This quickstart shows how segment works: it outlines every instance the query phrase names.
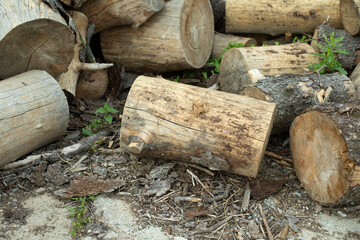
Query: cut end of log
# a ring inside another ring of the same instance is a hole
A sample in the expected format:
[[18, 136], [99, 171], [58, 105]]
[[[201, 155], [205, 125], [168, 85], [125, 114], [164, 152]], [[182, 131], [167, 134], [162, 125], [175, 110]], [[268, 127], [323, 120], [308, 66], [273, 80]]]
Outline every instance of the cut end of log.
[[[193, 0], [189, 1], [184, 1], [183, 8], [181, 12], [181, 16], [180, 29], [182, 38], [180, 39], [182, 48], [184, 52], [184, 58], [188, 61], [189, 65], [195, 68], [199, 68], [203, 67], [206, 63], [210, 56], [213, 43], [214, 33], [214, 22], [212, 10], [210, 2], [207, 0]], [[206, 18], [211, 15], [211, 18]]]
[[341, 0], [340, 3], [341, 16], [343, 25], [345, 29], [349, 34], [354, 35], [359, 34], [360, 32], [360, 16], [359, 9], [360, 1], [356, 0]]
[[293, 123], [290, 130], [291, 148], [293, 156], [295, 160], [294, 165], [298, 177], [306, 191], [312, 199], [324, 204], [334, 204], [350, 191], [349, 177], [354, 170], [355, 163], [349, 159], [348, 149], [345, 141], [334, 122], [323, 113], [316, 111], [310, 111], [296, 118]]

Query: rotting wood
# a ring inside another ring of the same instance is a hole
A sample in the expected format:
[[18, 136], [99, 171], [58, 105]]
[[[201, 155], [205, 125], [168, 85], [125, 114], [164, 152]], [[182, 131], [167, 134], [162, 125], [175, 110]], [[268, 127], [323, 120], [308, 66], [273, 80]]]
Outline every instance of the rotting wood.
[[129, 25], [136, 29], [145, 22], [153, 15], [161, 10], [164, 6], [164, 0], [87, 0], [83, 5], [80, 10], [88, 16], [90, 23], [95, 23], [95, 33], [100, 32], [113, 27], [124, 25]]
[[1, 25], [0, 36], [0, 78], [4, 79], [33, 69], [37, 69], [44, 70], [55, 78], [60, 74], [65, 72], [74, 54], [74, 34], [60, 14], [54, 11], [45, 3], [40, 0], [25, 1], [15, 0], [0, 0], [0, 21]]
[[214, 27], [211, 6], [208, 0], [172, 0], [166, 2], [163, 10], [156, 14], [136, 30], [125, 26], [112, 28], [101, 33], [101, 44], [102, 52], [106, 61], [121, 64], [128, 72], [155, 73], [183, 70], [203, 67], [206, 63], [211, 53], [213, 43]]
[[342, 22], [340, 14], [340, 0], [305, 0], [301, 1], [293, 0], [287, 1], [279, 0], [267, 1], [257, 0], [249, 1], [244, 4], [244, 2], [236, 0], [227, 0], [226, 3], [225, 15], [226, 23], [226, 33], [265, 33], [273, 35], [276, 35], [288, 32], [295, 33], [312, 33], [316, 27], [328, 19], [329, 24], [337, 28], [342, 28]]
[[360, 131], [360, 101], [344, 104], [332, 104], [320, 106], [310, 110], [296, 118], [292, 124], [290, 131], [290, 142], [296, 173], [303, 187], [312, 199], [326, 205], [332, 205], [347, 204], [351, 202], [359, 203], [360, 195], [360, 151], [359, 147]]
[[349, 34], [354, 35], [360, 34], [360, 0], [340, 0], [340, 7], [342, 22], [344, 26], [345, 29]]
[[[275, 104], [270, 103], [246, 97], [196, 87], [165, 80], [160, 78], [155, 78], [139, 76], [132, 87], [125, 104], [120, 133], [120, 146], [129, 152], [139, 156], [143, 156], [194, 163], [194, 158], [202, 164], [211, 169], [221, 169], [256, 178], [267, 143], [273, 120]], [[207, 158], [207, 162], [200, 162], [201, 158]], [[218, 162], [212, 162], [218, 157]], [[209, 159], [210, 154], [213, 158]]]
[[32, 151], [50, 143], [60, 138], [65, 132], [68, 125], [69, 117], [69, 108], [64, 94], [60, 87], [54, 78], [44, 71], [38, 70], [32, 70], [10, 78], [0, 81], [0, 137], [1, 141], [0, 148], [0, 167], [5, 165]]

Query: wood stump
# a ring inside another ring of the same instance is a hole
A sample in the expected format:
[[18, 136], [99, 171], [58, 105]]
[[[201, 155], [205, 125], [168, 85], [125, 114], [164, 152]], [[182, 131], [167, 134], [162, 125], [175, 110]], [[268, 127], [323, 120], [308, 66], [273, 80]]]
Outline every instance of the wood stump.
[[154, 14], [160, 11], [164, 6], [164, 0], [88, 0], [82, 5], [81, 11], [87, 15], [91, 23], [95, 23], [95, 33], [117, 26], [124, 25], [129, 25], [134, 28], [138, 28], [142, 24], [149, 18]]
[[67, 68], [74, 54], [74, 34], [60, 14], [54, 11], [46, 4], [40, 0], [25, 1], [19, 0], [0, 0], [0, 78], [4, 79], [32, 69], [39, 69], [44, 70], [54, 77], [56, 77], [67, 70]]
[[54, 78], [44, 71], [38, 70], [33, 70], [10, 78], [0, 81], [0, 137], [1, 141], [0, 148], [0, 167], [15, 160], [20, 157], [48, 144], [53, 142], [63, 136], [68, 125], [69, 115], [69, 110], [66, 98], [61, 88]]
[[135, 30], [129, 27], [118, 27], [107, 30], [101, 33], [101, 43], [102, 51], [106, 61], [118, 63], [126, 69], [126, 71], [143, 73], [148, 72], [156, 73], [163, 72], [199, 68], [203, 67], [206, 63], [211, 53], [214, 31], [214, 26], [211, 6], [208, 0], [172, 0], [166, 2], [163, 10], [153, 16], [139, 28]]
[[360, 100], [360, 63], [359, 63], [350, 76], [350, 79], [353, 83], [355, 88], [356, 96], [357, 99]]
[[315, 52], [313, 48], [309, 45], [304, 43], [293, 44], [274, 46], [258, 47], [236, 48], [229, 49], [223, 56], [220, 67], [219, 82], [222, 90], [231, 93], [240, 93], [245, 86], [251, 85], [259, 79], [257, 78], [252, 78], [254, 71], [259, 70], [262, 75], [275, 75], [287, 73], [303, 73], [305, 68], [307, 68], [312, 62], [316, 62], [316, 57], [310, 54]]
[[279, 134], [288, 132], [291, 124], [296, 117], [306, 110], [315, 106], [329, 101], [332, 102], [341, 103], [353, 101], [355, 97], [355, 90], [353, 84], [349, 78], [342, 74], [337, 73], [321, 75], [321, 83], [316, 73], [308, 76], [295, 76], [291, 75], [271, 76], [261, 79], [254, 83], [253, 85], [245, 87], [241, 94], [270, 102], [276, 103], [276, 114], [272, 134]]
[[353, 201], [359, 203], [360, 201], [360, 146], [359, 142], [360, 136], [360, 101], [347, 104], [337, 104], [327, 105], [313, 109], [297, 117], [292, 124], [290, 131], [290, 142], [296, 173], [302, 185], [311, 198], [323, 204], [331, 205], [346, 204]]
[[340, 0], [340, 7], [342, 22], [345, 29], [349, 34], [354, 35], [360, 34], [360, 0]]
[[226, 29], [226, 33], [265, 33], [273, 35], [283, 34], [287, 32], [303, 34], [304, 33], [311, 33], [329, 17], [329, 24], [336, 28], [342, 28], [342, 22], [340, 14], [339, 0], [289, 0], [285, 1], [281, 0], [268, 1], [256, 0], [246, 2], [235, 0], [227, 0], [225, 9]]
[[245, 47], [248, 47], [252, 45], [256, 46], [257, 43], [255, 39], [253, 38], [242, 37], [229, 34], [223, 34], [215, 32], [214, 37], [214, 41], [211, 56], [211, 58], [217, 58], [223, 53], [230, 42], [233, 43], [243, 43]]
[[140, 76], [136, 80], [131, 88], [125, 104], [120, 133], [120, 146], [127, 151], [141, 157], [150, 157], [162, 159], [189, 162], [205, 166], [211, 169], [227, 171], [251, 177], [257, 177], [260, 165], [268, 140], [271, 131], [275, 108], [275, 104], [242, 96], [187, 85], [159, 78]]

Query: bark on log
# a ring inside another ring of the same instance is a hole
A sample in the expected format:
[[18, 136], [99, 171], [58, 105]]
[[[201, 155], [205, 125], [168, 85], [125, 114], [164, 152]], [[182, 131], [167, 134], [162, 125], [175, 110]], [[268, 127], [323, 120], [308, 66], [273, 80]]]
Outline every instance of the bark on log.
[[311, 198], [323, 204], [331, 205], [346, 204], [353, 201], [359, 203], [360, 197], [360, 150], [359, 146], [360, 132], [360, 102], [345, 104], [336, 104], [323, 106], [319, 108], [311, 110], [297, 117], [292, 124], [290, 131], [290, 142], [296, 173], [303, 186]]
[[356, 35], [360, 34], [360, 0], [340, 0], [340, 7], [342, 22], [345, 29], [348, 33], [352, 35]]
[[360, 100], [360, 63], [359, 63], [350, 76], [350, 80], [353, 82], [355, 89], [356, 95], [356, 99]]
[[276, 103], [276, 114], [272, 134], [278, 134], [288, 132], [291, 124], [295, 118], [307, 109], [311, 108], [319, 104], [322, 104], [328, 101], [332, 102], [341, 103], [353, 101], [355, 98], [355, 90], [353, 84], [349, 78], [342, 74], [336, 73], [331, 74], [321, 75], [321, 84], [319, 81], [318, 75], [314, 74], [307, 76], [293, 76], [289, 75], [275, 76], [269, 76], [256, 82], [251, 86], [245, 87], [242, 94], [247, 96], [252, 97], [270, 102]]
[[140, 76], [135, 81], [129, 93], [124, 109], [120, 134], [120, 146], [127, 151], [139, 156], [143, 156], [194, 163], [208, 167], [214, 170], [223, 170], [251, 177], [257, 176], [262, 158], [266, 147], [271, 130], [275, 107], [275, 104], [245, 97], [168, 81], [163, 79]]
[[287, 73], [303, 73], [305, 68], [312, 62], [316, 62], [316, 56], [309, 54], [315, 52], [313, 48], [307, 44], [303, 43], [298, 43], [296, 44], [274, 46], [259, 47], [237, 48], [233, 48], [225, 52], [222, 59], [220, 67], [219, 82], [222, 90], [231, 93], [240, 93], [244, 87], [250, 85], [258, 80], [257, 78], [252, 78], [252, 73], [257, 69], [264, 75], [275, 75]]
[[249, 1], [245, 3], [237, 0], [226, 0], [226, 32], [229, 33], [268, 33], [266, 34], [276, 35], [288, 32], [295, 33], [311, 33], [329, 17], [329, 24], [337, 28], [342, 28], [342, 23], [340, 13], [339, 0], [291, 0], [285, 1], [281, 0], [267, 1], [259, 0]]
[[335, 28], [327, 24], [323, 24], [318, 26], [315, 31], [313, 37], [314, 40], [311, 42], [311, 46], [315, 49], [316, 52], [324, 52], [314, 43], [315, 41], [323, 45], [325, 44], [325, 40], [323, 34], [330, 40], [330, 34], [334, 31], [334, 38], [344, 37], [344, 39], [340, 42], [344, 45], [335, 49], [344, 49], [349, 51], [349, 54], [337, 54], [337, 58], [341, 64], [343, 68], [348, 69], [353, 69], [353, 67], [357, 65], [355, 64], [358, 54], [358, 49], [360, 49], [360, 38], [355, 38], [350, 35], [347, 31]]
[[252, 45], [256, 46], [257, 44], [256, 40], [253, 38], [242, 37], [229, 34], [223, 34], [215, 32], [214, 37], [214, 41], [211, 56], [211, 58], [218, 58], [224, 51], [227, 46], [228, 46], [229, 42], [234, 43], [243, 43], [245, 47], [248, 47]]
[[108, 75], [106, 70], [100, 70], [96, 71], [83, 71], [80, 76], [79, 79], [76, 89], [76, 96], [78, 99], [89, 100], [95, 100], [99, 99], [105, 94], [108, 84]]
[[214, 27], [211, 6], [208, 0], [172, 0], [165, 3], [164, 9], [151, 18], [136, 30], [126, 27], [116, 27], [101, 33], [101, 43], [102, 51], [106, 61], [112, 62], [116, 62], [125, 67], [126, 71], [147, 72], [156, 73], [170, 71], [182, 70], [194, 68], [200, 68], [205, 65], [211, 53], [213, 43]]
[[225, 17], [225, 6], [226, 0], [210, 0], [211, 5], [212, 7], [214, 18], [214, 23], [216, 23], [220, 20]]
[[74, 34], [60, 14], [54, 11], [46, 4], [40, 0], [27, 1], [19, 0], [0, 0], [0, 78], [4, 79], [32, 69], [39, 69], [44, 70], [54, 77], [66, 71], [67, 67], [74, 55]]
[[24, 155], [29, 153], [38, 148], [48, 144], [60, 138], [65, 132], [68, 125], [69, 115], [68, 103], [64, 94], [56, 80], [44, 71], [38, 70], [34, 70], [0, 81], [0, 137], [1, 141], [0, 148], [0, 167], [9, 163]]
[[164, 6], [164, 0], [89, 0], [81, 6], [81, 11], [87, 15], [90, 22], [95, 24], [95, 33], [100, 32], [113, 27], [123, 25], [129, 25], [136, 29], [145, 22], [149, 18], [154, 14], [160, 11]]

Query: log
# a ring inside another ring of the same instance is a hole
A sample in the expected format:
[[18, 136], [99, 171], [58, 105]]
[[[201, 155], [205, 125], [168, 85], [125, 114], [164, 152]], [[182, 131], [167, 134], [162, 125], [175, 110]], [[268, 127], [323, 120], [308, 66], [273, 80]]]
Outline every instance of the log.
[[353, 82], [355, 89], [356, 95], [356, 99], [359, 99], [360, 101], [360, 63], [359, 63], [350, 76], [350, 80]]
[[332, 104], [319, 107], [311, 110], [297, 117], [292, 124], [290, 131], [290, 142], [296, 173], [302, 185], [311, 198], [323, 204], [332, 205], [346, 204], [353, 201], [358, 204], [360, 199], [360, 153], [359, 149], [360, 129], [360, 101], [346, 104]]
[[360, 34], [360, 0], [340, 0], [340, 7], [342, 22], [345, 29], [348, 33], [352, 35], [356, 35]]
[[145, 22], [149, 18], [153, 15], [161, 10], [164, 6], [164, 0], [89, 0], [85, 2], [81, 8], [81, 11], [87, 15], [91, 23], [95, 23], [95, 33], [100, 32], [113, 27], [122, 25], [126, 25], [131, 26], [136, 29]]
[[316, 27], [323, 23], [329, 18], [329, 24], [337, 28], [342, 28], [342, 24], [339, 4], [340, 0], [305, 0], [301, 1], [297, 0], [288, 0], [290, 1], [276, 0], [271, 2], [260, 0], [249, 1], [245, 4], [243, 1], [233, 0], [227, 0], [225, 8], [226, 30], [227, 33], [264, 33], [274, 35], [282, 34], [287, 32], [303, 34], [304, 33], [313, 33]]
[[54, 11], [46, 4], [40, 0], [27, 1], [11, 0], [13, 1], [4, 0], [0, 0], [0, 20], [1, 24], [0, 33], [0, 78], [4, 79], [32, 69], [39, 69], [44, 70], [54, 77], [56, 77], [62, 73], [65, 72], [74, 54], [74, 34], [60, 14]]
[[288, 133], [290, 126], [294, 119], [304, 111], [319, 104], [323, 104], [328, 101], [332, 102], [341, 103], [352, 101], [355, 99], [355, 90], [352, 81], [345, 75], [336, 73], [321, 75], [321, 82], [319, 82], [318, 74], [314, 74], [307, 76], [281, 75], [282, 76], [268, 76], [255, 82], [252, 86], [245, 87], [241, 94], [270, 102], [276, 103], [276, 114], [272, 134]]
[[120, 133], [120, 147], [131, 153], [141, 157], [149, 157], [169, 160], [182, 161], [198, 164], [214, 170], [228, 171], [250, 177], [256, 177], [258, 173], [271, 130], [274, 114], [275, 104], [242, 96], [230, 94], [224, 92], [211, 90], [165, 80], [166, 79], [139, 76], [131, 88], [125, 104]]
[[83, 71], [80, 76], [79, 79], [76, 89], [76, 96], [78, 99], [89, 100], [97, 100], [101, 98], [105, 93], [107, 89], [108, 83], [108, 75], [106, 70], [99, 70], [97, 71]]
[[316, 57], [310, 53], [315, 53], [313, 48], [307, 44], [303, 43], [292, 44], [275, 46], [258, 47], [238, 48], [233, 48], [225, 52], [222, 59], [220, 67], [219, 82], [222, 90], [231, 93], [240, 93], [245, 86], [251, 85], [259, 79], [257, 78], [253, 78], [252, 75], [254, 71], [259, 70], [262, 75], [275, 75], [287, 73], [303, 73], [305, 68], [307, 68], [311, 63], [316, 61]]
[[163, 10], [156, 14], [140, 27], [136, 30], [126, 27], [118, 27], [107, 30], [101, 33], [101, 46], [105, 61], [117, 63], [126, 68], [126, 71], [143, 73], [148, 72], [157, 73], [171, 71], [183, 70], [203, 67], [206, 63], [210, 56], [213, 43], [214, 27], [211, 6], [208, 0], [172, 0], [166, 2]]
[[24, 155], [29, 153], [58, 139], [63, 136], [68, 125], [69, 115], [69, 110], [66, 98], [61, 88], [54, 78], [44, 71], [38, 70], [32, 70], [1, 81], [0, 82], [0, 137], [1, 141], [0, 148], [0, 167], [9, 163]]
[[215, 24], [219, 21], [225, 17], [225, 6], [226, 0], [210, 0], [211, 5], [212, 7], [214, 18], [214, 22]]
[[229, 44], [230, 42], [233, 43], [243, 43], [245, 47], [248, 47], [252, 45], [256, 46], [257, 44], [256, 40], [253, 38], [242, 37], [229, 34], [223, 34], [215, 32], [214, 37], [214, 41], [211, 56], [211, 58], [217, 58], [223, 53], [225, 49]]
[[345, 38], [340, 42], [344, 45], [336, 49], [341, 49], [348, 50], [350, 54], [337, 54], [337, 58], [344, 69], [353, 69], [354, 66], [356, 66], [356, 59], [358, 56], [358, 51], [356, 50], [360, 48], [360, 38], [354, 38], [346, 31], [342, 29], [337, 29], [327, 24], [323, 24], [318, 26], [315, 31], [313, 37], [313, 41], [312, 39], [311, 45], [315, 50], [317, 52], [323, 52], [315, 43], [315, 41], [321, 44], [321, 45], [325, 45], [325, 40], [323, 34], [329, 39], [332, 32], [334, 33], [334, 38], [344, 37]]
[[73, 9], [77, 9], [81, 7], [87, 0], [61, 0], [59, 1], [66, 5], [75, 8]]

